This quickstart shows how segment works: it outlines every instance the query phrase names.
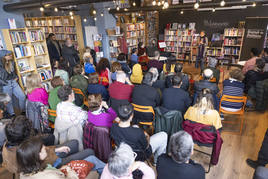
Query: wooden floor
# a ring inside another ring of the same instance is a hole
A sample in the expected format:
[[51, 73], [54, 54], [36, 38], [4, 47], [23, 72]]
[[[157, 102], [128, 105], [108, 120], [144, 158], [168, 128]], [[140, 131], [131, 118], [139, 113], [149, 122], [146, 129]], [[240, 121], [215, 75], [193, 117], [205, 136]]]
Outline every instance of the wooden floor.
[[[218, 165], [212, 167], [210, 173], [206, 174], [206, 179], [252, 179], [254, 171], [252, 168], [248, 167], [245, 161], [248, 158], [256, 159], [259, 150], [265, 133], [268, 126], [268, 111], [263, 113], [255, 112], [247, 112], [243, 115], [245, 120], [242, 134], [240, 135], [231, 134], [225, 131], [235, 130], [239, 130], [239, 124], [231, 126], [228, 124], [223, 126], [223, 131], [221, 135], [223, 139], [224, 143], [223, 143], [219, 161]], [[207, 170], [209, 158], [199, 153], [195, 152], [194, 156], [192, 158], [196, 161], [202, 164]], [[11, 179], [12, 175], [2, 168], [0, 168], [0, 179]], [[198, 71], [194, 71], [193, 66], [186, 66], [185, 71], [188, 71], [192, 73], [198, 74]], [[227, 120], [238, 120], [237, 116], [228, 116]], [[203, 149], [207, 151], [206, 147], [201, 149]]]

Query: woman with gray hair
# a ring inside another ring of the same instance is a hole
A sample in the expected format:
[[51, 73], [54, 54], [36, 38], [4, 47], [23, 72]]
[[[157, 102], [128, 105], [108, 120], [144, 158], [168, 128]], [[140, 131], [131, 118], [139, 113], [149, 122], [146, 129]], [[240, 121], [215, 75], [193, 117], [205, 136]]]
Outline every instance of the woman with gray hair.
[[157, 88], [155, 89], [160, 89], [162, 92], [165, 88], [165, 81], [163, 80], [158, 80], [159, 74], [158, 70], [156, 69], [158, 68], [153, 67], [149, 69], [149, 73], [150, 71], [153, 75], [152, 81], [153, 81], [152, 87]]
[[203, 167], [201, 165], [196, 163], [192, 160], [190, 158], [193, 153], [193, 147], [194, 145], [192, 137], [187, 132], [183, 131], [179, 131], [171, 136], [169, 144], [169, 149], [168, 154], [163, 154], [159, 156], [156, 169], [158, 174], [157, 178], [160, 179], [172, 178], [181, 179], [205, 179], [205, 171]]
[[155, 175], [153, 169], [143, 162], [135, 161], [135, 159], [137, 155], [132, 149], [130, 146], [124, 143], [121, 143], [119, 147], [112, 153], [111, 154], [108, 160], [108, 164], [105, 167], [102, 173], [101, 178], [102, 179], [130, 179], [137, 178], [134, 176], [141, 176], [138, 178], [145, 179], [151, 179], [155, 178]]

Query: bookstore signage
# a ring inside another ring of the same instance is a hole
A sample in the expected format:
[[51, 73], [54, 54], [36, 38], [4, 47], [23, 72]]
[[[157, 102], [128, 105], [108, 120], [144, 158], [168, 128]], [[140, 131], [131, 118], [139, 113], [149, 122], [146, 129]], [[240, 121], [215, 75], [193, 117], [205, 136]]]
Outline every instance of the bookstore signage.
[[261, 39], [264, 33], [264, 30], [262, 29], [248, 29], [247, 34], [247, 38], [252, 39]]

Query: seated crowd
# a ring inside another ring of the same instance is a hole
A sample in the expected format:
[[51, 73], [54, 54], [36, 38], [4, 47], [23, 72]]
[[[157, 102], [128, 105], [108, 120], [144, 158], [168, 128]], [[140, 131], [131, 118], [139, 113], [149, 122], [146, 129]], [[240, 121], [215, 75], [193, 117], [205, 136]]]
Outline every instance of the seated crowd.
[[[245, 70], [233, 69], [230, 73], [229, 78], [223, 81], [223, 89], [221, 94], [218, 85], [220, 77], [216, 59], [209, 59], [208, 67], [203, 70], [199, 81], [191, 83], [190, 75], [183, 72], [183, 64], [176, 62], [176, 58], [171, 56], [165, 64], [160, 60], [160, 54], [157, 50], [151, 60], [147, 57], [145, 47], [141, 43], [138, 49], [133, 49], [128, 66], [127, 54], [119, 54], [118, 61], [111, 64], [108, 59], [102, 58], [95, 64], [89, 51], [84, 53], [82, 66], [79, 62], [70, 65], [68, 61], [61, 57], [57, 63], [54, 76], [51, 82], [52, 89], [47, 91], [43, 88], [40, 76], [33, 74], [26, 77], [26, 114], [18, 115], [4, 125], [0, 130], [0, 134], [4, 134], [0, 142], [2, 146], [3, 166], [13, 173], [19, 174], [21, 178], [70, 178], [81, 174], [74, 169], [72, 162], [76, 161], [85, 162], [86, 166], [91, 164], [91, 169], [97, 171], [102, 179], [122, 178], [127, 179], [138, 178], [149, 179], [179, 178], [188, 179], [192, 178], [205, 179], [205, 171], [203, 167], [192, 160], [193, 148], [197, 135], [182, 129], [187, 125], [197, 126], [196, 124], [212, 127], [219, 136], [222, 128], [222, 116], [219, 112], [219, 104], [223, 95], [240, 96], [247, 94], [250, 98], [247, 105], [254, 105], [254, 100], [258, 97], [257, 93], [258, 89], [257, 81], [268, 79], [268, 75], [265, 71], [265, 58], [252, 58]], [[177, 111], [182, 119], [179, 129], [170, 133], [164, 130], [153, 131], [153, 123], [158, 117], [153, 110], [159, 108], [167, 113], [171, 111]], [[0, 118], [5, 118], [7, 112], [6, 108], [11, 99], [6, 93], [0, 93]], [[222, 101], [221, 107], [227, 111], [239, 111], [244, 104], [225, 101]], [[105, 142], [109, 140], [109, 147]], [[152, 168], [156, 166], [156, 173]], [[107, 152], [103, 156], [102, 152]]]

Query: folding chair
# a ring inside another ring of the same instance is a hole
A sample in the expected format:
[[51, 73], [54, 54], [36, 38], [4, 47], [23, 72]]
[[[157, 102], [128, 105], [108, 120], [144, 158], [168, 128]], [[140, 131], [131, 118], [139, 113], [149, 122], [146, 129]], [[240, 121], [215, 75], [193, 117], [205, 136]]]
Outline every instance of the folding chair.
[[[55, 117], [56, 118], [57, 117], [56, 112], [56, 110], [48, 109], [48, 113], [49, 119], [51, 117]], [[49, 120], [49, 126], [54, 129], [55, 128], [54, 123], [53, 121]]]
[[72, 90], [73, 90], [75, 94], [82, 95], [83, 97], [83, 104], [87, 106], [88, 108], [88, 101], [86, 97], [82, 91], [81, 90], [81, 89], [76, 88], [72, 88]]
[[[223, 95], [220, 101], [219, 112], [225, 114], [229, 114], [240, 115], [241, 119], [240, 125], [240, 129], [239, 132], [230, 132], [231, 133], [237, 134], [241, 135], [243, 127], [244, 122], [244, 118], [243, 114], [244, 116], [245, 107], [247, 99], [247, 97], [245, 96], [237, 96]], [[235, 103], [243, 103], [243, 105], [240, 110], [235, 112], [227, 111], [223, 109], [222, 108], [222, 103], [223, 101]], [[227, 123], [234, 124], [237, 122], [233, 121], [222, 121], [222, 123]]]
[[152, 129], [152, 133], [154, 133], [154, 131], [153, 122], [155, 118], [155, 114], [154, 110], [152, 106], [145, 106], [139, 105], [132, 103], [133, 107], [134, 107], [134, 111], [140, 112], [143, 113], [151, 113], [153, 117], [152, 118], [152, 122], [145, 122], [139, 121], [139, 124], [142, 125], [150, 126]]

